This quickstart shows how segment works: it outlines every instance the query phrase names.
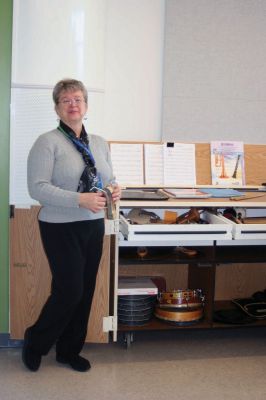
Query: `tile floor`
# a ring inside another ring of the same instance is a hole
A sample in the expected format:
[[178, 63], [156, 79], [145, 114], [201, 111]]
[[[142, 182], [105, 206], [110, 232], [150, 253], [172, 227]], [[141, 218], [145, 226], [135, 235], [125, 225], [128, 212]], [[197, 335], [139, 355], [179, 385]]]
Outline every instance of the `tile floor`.
[[93, 369], [85, 373], [76, 372], [65, 366], [56, 364], [54, 350], [44, 357], [39, 371], [34, 373], [26, 370], [21, 360], [21, 348], [0, 348], [0, 400], [133, 400], [159, 400], [163, 399], [206, 400], [266, 400], [266, 328], [256, 329], [239, 329], [205, 331], [189, 330], [157, 332], [144, 332], [134, 333], [134, 341], [127, 350], [122, 337], [118, 343], [100, 344], [86, 344], [82, 354], [90, 359]]

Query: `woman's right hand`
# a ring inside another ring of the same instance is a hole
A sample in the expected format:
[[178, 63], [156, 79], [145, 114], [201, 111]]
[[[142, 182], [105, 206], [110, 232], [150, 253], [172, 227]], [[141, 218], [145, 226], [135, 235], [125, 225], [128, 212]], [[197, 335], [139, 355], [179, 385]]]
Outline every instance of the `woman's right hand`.
[[91, 211], [95, 213], [100, 211], [103, 210], [106, 205], [106, 199], [103, 193], [101, 192], [95, 192], [97, 193], [91, 192], [93, 193], [80, 193], [79, 200], [79, 206], [83, 208], [89, 209]]

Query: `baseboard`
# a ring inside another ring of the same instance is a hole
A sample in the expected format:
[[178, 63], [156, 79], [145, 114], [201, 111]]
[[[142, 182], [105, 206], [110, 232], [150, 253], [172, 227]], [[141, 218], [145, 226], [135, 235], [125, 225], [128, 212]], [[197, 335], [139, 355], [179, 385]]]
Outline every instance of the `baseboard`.
[[23, 343], [23, 340], [19, 340], [13, 339], [10, 338], [10, 334], [8, 333], [0, 333], [0, 348], [5, 348], [3, 347], [10, 348], [22, 347]]

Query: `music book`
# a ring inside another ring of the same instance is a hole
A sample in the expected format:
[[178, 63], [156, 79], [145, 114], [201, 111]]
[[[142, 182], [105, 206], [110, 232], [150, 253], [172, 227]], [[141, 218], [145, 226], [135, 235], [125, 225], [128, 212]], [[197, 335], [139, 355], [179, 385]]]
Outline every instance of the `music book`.
[[178, 186], [183, 185], [187, 186], [189, 185], [193, 186], [196, 184], [195, 153], [195, 144], [175, 143], [110, 143], [111, 157], [115, 176], [120, 185], [130, 186], [139, 185], [149, 185], [160, 186], [171, 185]]
[[175, 198], [208, 198], [212, 196], [210, 193], [207, 193], [195, 188], [183, 188], [177, 189], [167, 188], [163, 190]]
[[144, 144], [144, 181], [146, 184], [160, 186], [164, 184], [164, 163], [163, 144]]
[[117, 181], [121, 185], [144, 185], [144, 172], [143, 149], [143, 144], [139, 143], [111, 143], [110, 148], [112, 163], [115, 177]]
[[211, 163], [212, 185], [240, 186], [245, 185], [245, 179], [244, 156], [244, 146], [243, 142], [239, 141], [211, 141]]
[[196, 179], [195, 144], [179, 143], [165, 143], [163, 146], [163, 158], [164, 163], [163, 167], [164, 177], [164, 185], [185, 186], [194, 186], [196, 183]]

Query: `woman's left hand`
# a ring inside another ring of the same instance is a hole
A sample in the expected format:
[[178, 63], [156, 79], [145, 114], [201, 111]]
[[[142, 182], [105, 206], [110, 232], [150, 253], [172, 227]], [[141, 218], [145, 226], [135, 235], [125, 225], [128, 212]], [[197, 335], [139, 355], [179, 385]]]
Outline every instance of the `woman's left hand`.
[[121, 196], [121, 188], [117, 185], [113, 185], [112, 188], [113, 188], [112, 197], [113, 201], [115, 202], [119, 200]]

